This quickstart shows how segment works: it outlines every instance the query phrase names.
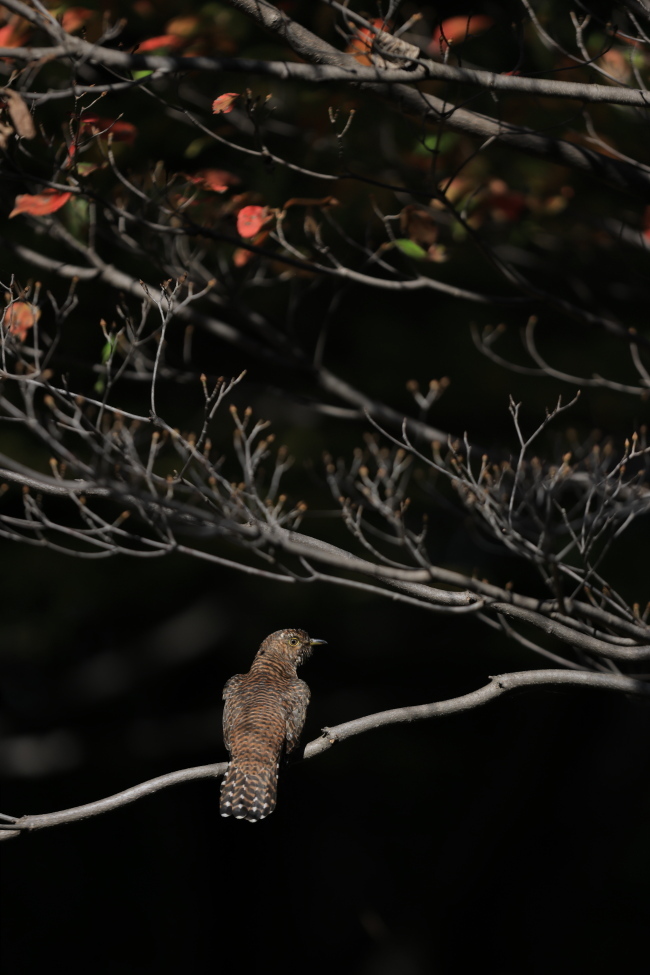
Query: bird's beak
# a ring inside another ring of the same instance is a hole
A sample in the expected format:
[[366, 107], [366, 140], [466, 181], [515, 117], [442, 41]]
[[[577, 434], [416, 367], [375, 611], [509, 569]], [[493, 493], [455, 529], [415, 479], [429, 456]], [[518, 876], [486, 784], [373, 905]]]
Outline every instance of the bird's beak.
[[328, 642], [320, 639], [311, 639], [309, 640], [310, 646], [321, 645], [326, 645], [327, 643]]

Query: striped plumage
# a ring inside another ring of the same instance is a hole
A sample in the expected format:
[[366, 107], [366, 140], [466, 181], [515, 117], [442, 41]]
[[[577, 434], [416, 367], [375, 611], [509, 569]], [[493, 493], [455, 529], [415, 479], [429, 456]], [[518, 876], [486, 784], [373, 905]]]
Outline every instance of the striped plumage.
[[278, 769], [282, 753], [289, 754], [296, 746], [303, 727], [310, 694], [307, 684], [297, 677], [296, 668], [312, 653], [312, 647], [326, 641], [311, 639], [303, 629], [288, 629], [274, 632], [263, 641], [247, 674], [234, 675], [224, 686], [223, 739], [230, 753], [230, 764], [222, 783], [220, 806], [221, 815], [255, 822], [269, 815], [276, 806]]

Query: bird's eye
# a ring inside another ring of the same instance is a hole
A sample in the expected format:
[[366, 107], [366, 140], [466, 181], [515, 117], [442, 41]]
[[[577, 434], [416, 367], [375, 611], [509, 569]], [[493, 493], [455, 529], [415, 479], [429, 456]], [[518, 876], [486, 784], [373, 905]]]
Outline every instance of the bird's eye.
[[295, 647], [299, 645], [301, 641], [296, 637], [292, 637], [294, 638], [290, 638], [289, 643], [290, 646]]

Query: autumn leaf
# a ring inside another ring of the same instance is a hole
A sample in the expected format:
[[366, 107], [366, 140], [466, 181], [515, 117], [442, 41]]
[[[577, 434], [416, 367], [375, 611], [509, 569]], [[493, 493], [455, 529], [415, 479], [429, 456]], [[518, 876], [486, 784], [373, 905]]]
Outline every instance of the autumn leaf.
[[242, 208], [237, 215], [237, 230], [240, 235], [245, 238], [250, 238], [256, 235], [269, 218], [268, 208], [260, 206], [251, 205]]
[[79, 7], [69, 7], [63, 14], [61, 24], [64, 30], [68, 33], [73, 33], [78, 30], [90, 21], [96, 14], [96, 12], [87, 8]]
[[255, 255], [253, 252], [246, 248], [237, 248], [233, 255], [233, 262], [234, 266], [240, 268], [246, 265]]
[[166, 29], [168, 33], [176, 36], [185, 41], [196, 35], [201, 29], [201, 21], [199, 17], [194, 15], [176, 17], [167, 22]]
[[[33, 29], [30, 23], [18, 15], [14, 14], [8, 18], [7, 22], [0, 28], [0, 47], [19, 47], [24, 45], [29, 39]], [[0, 6], [0, 13], [4, 12], [4, 8]]]
[[213, 169], [204, 169], [198, 171], [194, 174], [186, 177], [191, 183], [211, 192], [224, 193], [231, 187], [238, 185], [241, 181], [237, 175], [225, 170]]
[[624, 83], [628, 82], [631, 78], [632, 72], [632, 67], [629, 61], [621, 51], [613, 48], [604, 52], [600, 60], [604, 69], [618, 81]]
[[40, 216], [54, 213], [66, 204], [72, 195], [70, 192], [63, 192], [52, 189], [47, 189], [38, 195], [22, 194], [16, 197], [14, 208], [9, 215], [10, 218], [23, 213], [35, 216]]
[[[246, 247], [238, 247], [233, 254], [233, 262], [234, 266], [240, 268], [244, 266], [257, 256], [255, 252]], [[253, 239], [252, 242], [255, 246], [260, 247], [266, 242], [270, 234], [269, 230], [262, 229]]]
[[[351, 54], [359, 64], [370, 67], [373, 63], [371, 57], [374, 40], [376, 35], [367, 28], [356, 29], [351, 23], [350, 26], [356, 33], [346, 48], [345, 53]], [[388, 33], [392, 26], [392, 22], [387, 22], [380, 18], [375, 18], [370, 21], [373, 27]]]
[[233, 110], [235, 100], [240, 97], [240, 93], [230, 93], [222, 94], [214, 100], [212, 104], [212, 110], [214, 114], [226, 114]]
[[106, 164], [100, 164], [89, 162], [84, 162], [77, 165], [77, 173], [81, 176], [87, 176], [98, 170], [105, 168]]
[[495, 179], [489, 183], [489, 195], [485, 202], [485, 207], [491, 212], [492, 218], [498, 222], [513, 222], [520, 219], [527, 206], [525, 197], [521, 192], [511, 190], [503, 180]]
[[13, 335], [21, 342], [25, 341], [28, 332], [34, 325], [40, 316], [40, 310], [35, 308], [30, 303], [20, 300], [14, 302], [6, 309], [3, 323], [9, 333]]
[[123, 121], [91, 115], [89, 116], [82, 116], [80, 123], [82, 129], [88, 129], [101, 138], [107, 140], [111, 135], [113, 141], [122, 142], [133, 144], [137, 133], [136, 127], [130, 123]]
[[6, 101], [9, 114], [16, 132], [21, 138], [31, 139], [36, 136], [36, 131], [32, 117], [28, 107], [18, 92], [8, 88], [0, 89], [0, 95], [2, 99]]
[[438, 227], [432, 214], [428, 211], [414, 204], [409, 204], [400, 212], [400, 227], [402, 231], [409, 239], [425, 250], [437, 241], [438, 235]]
[[495, 22], [492, 17], [481, 15], [475, 16], [458, 16], [445, 19], [434, 31], [433, 37], [427, 49], [430, 54], [440, 54], [445, 52], [450, 45], [457, 45], [472, 37], [476, 36], [491, 27]]
[[138, 44], [137, 53], [145, 53], [158, 50], [165, 48], [178, 48], [183, 42], [181, 38], [174, 34], [167, 34], [147, 39]]

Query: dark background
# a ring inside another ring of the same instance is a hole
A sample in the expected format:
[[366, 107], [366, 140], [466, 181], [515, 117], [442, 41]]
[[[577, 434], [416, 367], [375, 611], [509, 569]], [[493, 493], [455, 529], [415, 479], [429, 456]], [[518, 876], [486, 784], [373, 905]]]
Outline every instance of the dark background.
[[[217, 781], [202, 780], [168, 789], [105, 816], [12, 839], [2, 845], [2, 966], [4, 975], [38, 975], [52, 968], [97, 975], [187, 972], [351, 972], [365, 975], [545, 974], [551, 971], [643, 972], [647, 965], [650, 794], [648, 751], [650, 712], [644, 701], [592, 691], [535, 689], [504, 697], [490, 706], [438, 720], [368, 732], [283, 772], [276, 813], [260, 825], [219, 818]], [[332, 586], [276, 584], [180, 557], [87, 562], [4, 542], [0, 655], [3, 688], [2, 811], [15, 815], [53, 811], [95, 800], [171, 770], [223, 760], [220, 689], [232, 674], [246, 670], [263, 637], [281, 627], [302, 627], [327, 642], [302, 669], [313, 693], [304, 740], [318, 737], [321, 728], [384, 709], [450, 698], [485, 685], [489, 675], [544, 666], [545, 661], [467, 617], [454, 619]], [[429, 292], [399, 296], [313, 281], [299, 290], [293, 282], [246, 298], [310, 350], [327, 324], [327, 367], [396, 409], [416, 415], [404, 384], [448, 375], [453, 383], [430, 417], [435, 424], [506, 455], [516, 447], [507, 397], [523, 400], [526, 429], [533, 429], [560, 394], [570, 399], [572, 386], [508, 373], [486, 362], [472, 346], [469, 322], [522, 324], [522, 312], [455, 302]], [[642, 207], [582, 178], [496, 149], [483, 175], [498, 175], [523, 192], [552, 193], [568, 181], [576, 194], [568, 215], [485, 229], [497, 242], [533, 256], [532, 276], [550, 290], [574, 297], [572, 281], [587, 277], [593, 290], [587, 301], [637, 327], [647, 319], [647, 257], [603, 235], [598, 220], [609, 212], [639, 224]], [[347, 458], [369, 428], [320, 417], [299, 404], [310, 391], [303, 377], [269, 370], [211, 339], [201, 338], [199, 368], [213, 374], [250, 372], [232, 400], [272, 420], [278, 436], [297, 456], [289, 485], [312, 503], [304, 531], [346, 544], [346, 536], [321, 511], [332, 505], [323, 486], [322, 450]], [[438, 509], [421, 492], [416, 501], [430, 515], [429, 553], [435, 562], [544, 594], [531, 570], [483, 543], [451, 497]], [[550, 455], [557, 457], [576, 436], [620, 444], [648, 415], [641, 399], [591, 390], [543, 441]], [[532, 303], [554, 361], [588, 376], [594, 369], [631, 381], [624, 345]], [[639, 522], [607, 562], [611, 578], [630, 601], [646, 602], [647, 526]], [[181, 152], [193, 135], [175, 137], [135, 95], [128, 116], [141, 126], [141, 160], [164, 150], [168, 166], [189, 167]], [[200, 163], [233, 168], [271, 204], [312, 189], [210, 149]], [[490, 292], [506, 291], [502, 281], [461, 242], [434, 274], [454, 283]], [[389, 180], [395, 172], [372, 170], [378, 155], [377, 103], [359, 99], [350, 150], [358, 167]], [[226, 7], [167, 3], [131, 22], [135, 39], [164, 33], [165, 18]], [[367, 187], [341, 183], [341, 222], [358, 235], [371, 216]], [[348, 96], [307, 90], [295, 96], [305, 139], [314, 143], [327, 101]], [[160, 393], [170, 422], [197, 422], [200, 395], [171, 387]], [[545, 102], [513, 106], [520, 121], [561, 134], [576, 107], [556, 117]], [[281, 56], [269, 41], [235, 18], [229, 22], [241, 56]], [[415, 142], [415, 128], [388, 114], [396, 155], [413, 181], [425, 176], [403, 148]], [[94, 323], [112, 307], [110, 291], [79, 286]], [[648, 155], [635, 130], [626, 145], [620, 113], [602, 117], [623, 150]], [[78, 352], [102, 344], [89, 330], [82, 307], [69, 332]], [[495, 45], [508, 69], [507, 29], [514, 5], [483, 5], [505, 26]], [[422, 6], [432, 24], [459, 5]], [[231, 427], [225, 411], [215, 438], [228, 443]], [[155, 257], [145, 253], [141, 272], [156, 280]], [[294, 3], [290, 12], [307, 24], [312, 6]], [[380, 204], [397, 212], [402, 203], [376, 189]], [[451, 150], [449, 172], [472, 143]], [[315, 6], [313, 29], [332, 26]], [[240, 79], [219, 80], [219, 91], [237, 90]], [[102, 113], [124, 110], [106, 98]], [[17, 447], [11, 430], [2, 445]]]
[[[218, 783], [207, 779], [166, 790], [105, 816], [24, 836], [3, 845], [3, 972], [37, 972], [58, 956], [70, 971], [210, 971], [217, 963], [225, 968], [373, 972], [545, 972], [559, 964], [605, 972], [626, 944], [622, 971], [640, 971], [647, 919], [648, 709], [639, 701], [592, 692], [534, 690], [447, 719], [369, 732], [284, 772], [277, 811], [266, 822], [252, 824], [218, 817]], [[260, 638], [279, 626], [304, 625], [328, 642], [302, 670], [313, 691], [305, 740], [318, 736], [321, 727], [386, 708], [455, 696], [484, 684], [488, 674], [533, 665], [471, 623], [451, 621], [368, 599], [347, 600], [335, 590], [290, 592], [171, 560], [144, 589], [133, 562], [92, 568], [84, 583], [72, 564], [42, 556], [28, 568], [22, 551], [12, 553], [43, 597], [38, 606], [6, 608], [2, 636], [6, 698], [3, 809], [15, 814], [55, 810], [99, 798], [166, 771], [221, 760], [220, 689], [226, 678], [247, 666]], [[67, 601], [74, 605], [76, 620], [62, 620]]]

